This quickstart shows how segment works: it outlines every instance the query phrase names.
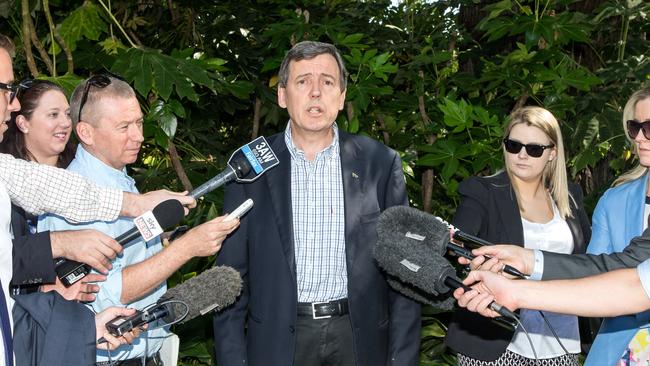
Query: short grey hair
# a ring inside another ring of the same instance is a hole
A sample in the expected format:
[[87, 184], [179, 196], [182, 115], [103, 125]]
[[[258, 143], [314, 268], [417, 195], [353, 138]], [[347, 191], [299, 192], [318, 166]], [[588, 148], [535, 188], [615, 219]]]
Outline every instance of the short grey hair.
[[[128, 99], [126, 98], [136, 97], [135, 91], [128, 83], [118, 78], [112, 76], [106, 75], [111, 81], [106, 87], [102, 88], [91, 85], [88, 90], [88, 95], [85, 103], [83, 107], [84, 121], [95, 125], [101, 117], [97, 115], [97, 103], [104, 98], [117, 97]], [[82, 97], [89, 79], [86, 79], [76, 87], [72, 94], [70, 101], [70, 111], [72, 122], [75, 127], [79, 121], [79, 110]]]
[[279, 74], [279, 86], [285, 88], [287, 86], [289, 75], [289, 65], [291, 61], [298, 61], [306, 59], [312, 59], [322, 54], [329, 54], [334, 57], [338, 66], [339, 70], [340, 87], [342, 91], [346, 90], [347, 84], [347, 78], [348, 74], [341, 56], [338, 50], [334, 45], [327, 43], [311, 41], [302, 41], [293, 46], [287, 53], [284, 58], [280, 67]]

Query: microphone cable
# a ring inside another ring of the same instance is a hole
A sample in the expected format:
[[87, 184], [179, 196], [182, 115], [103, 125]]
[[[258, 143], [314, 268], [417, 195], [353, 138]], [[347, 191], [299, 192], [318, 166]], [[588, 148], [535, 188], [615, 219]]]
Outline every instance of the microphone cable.
[[537, 355], [536, 350], [533, 343], [529, 333], [522, 323], [518, 317], [516, 317], [515, 320], [517, 323], [519, 327], [521, 327], [529, 343], [534, 356], [536, 366], [538, 363], [539, 365], [539, 359]]

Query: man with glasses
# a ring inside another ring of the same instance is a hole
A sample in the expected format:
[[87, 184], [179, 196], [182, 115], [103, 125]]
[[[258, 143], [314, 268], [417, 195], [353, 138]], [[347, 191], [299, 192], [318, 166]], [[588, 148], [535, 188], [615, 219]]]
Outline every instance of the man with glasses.
[[[73, 126], [79, 141], [75, 157], [67, 169], [76, 172], [103, 186], [116, 188], [129, 192], [137, 192], [134, 180], [127, 174], [126, 166], [136, 161], [143, 141], [143, 116], [136, 94], [129, 84], [114, 75], [98, 73], [80, 84], [72, 94], [70, 106]], [[223, 239], [238, 226], [239, 220], [223, 221], [224, 215], [198, 226], [163, 248], [159, 238], [145, 243], [142, 239], [134, 240], [125, 247], [122, 255], [114, 260], [105, 282], [98, 284], [100, 288], [95, 301], [90, 304], [95, 311], [101, 311], [110, 306], [125, 306], [142, 309], [156, 302], [166, 291], [166, 279], [190, 259], [196, 256], [208, 256], [218, 252]], [[150, 324], [150, 329], [130, 346], [121, 348], [112, 354], [102, 350], [97, 352], [97, 365], [106, 365], [116, 360], [115, 365], [141, 365], [144, 358], [147, 365], [161, 365], [158, 352], [169, 333], [166, 328]], [[39, 230], [65, 230], [87, 228], [96, 229], [114, 238], [132, 227], [132, 220], [122, 219], [106, 222], [99, 221], [82, 225], [73, 225], [53, 215], [39, 218]]]
[[[187, 205], [194, 205], [195, 201], [189, 197], [171, 192], [159, 191], [143, 195], [135, 195], [114, 189], [100, 188], [78, 175], [54, 168], [24, 161], [5, 154], [0, 154], [0, 206], [5, 208], [0, 210], [0, 286], [0, 364], [13, 365], [12, 318], [8, 315], [14, 301], [9, 297], [9, 284], [12, 272], [12, 243], [9, 228], [11, 200], [31, 213], [54, 212], [72, 221], [86, 221], [95, 219], [114, 220], [120, 215], [135, 217], [151, 209], [164, 200], [175, 198]], [[18, 299], [18, 305], [35, 305], [37, 301], [42, 306], [35, 306], [40, 319], [47, 318], [49, 314], [67, 312], [74, 315], [78, 325], [88, 325], [87, 327], [75, 328], [76, 333], [68, 333], [71, 324], [61, 324], [56, 317], [49, 318], [52, 322], [38, 323], [30, 330], [30, 336], [40, 337], [49, 325], [60, 326], [56, 329], [67, 337], [58, 337], [68, 348], [60, 347], [57, 352], [61, 355], [76, 347], [77, 360], [83, 359], [78, 345], [92, 344], [98, 337], [105, 336], [113, 348], [126, 340], [119, 340], [105, 334], [104, 323], [119, 314], [130, 314], [128, 309], [113, 308], [95, 316], [52, 292], [45, 294], [36, 293]], [[0, 141], [7, 128], [11, 113], [20, 110], [20, 105], [15, 97], [21, 86], [14, 83], [12, 60], [14, 46], [9, 38], [0, 33], [0, 119]], [[26, 344], [17, 341], [17, 346], [29, 349], [29, 355], [22, 351], [19, 356], [26, 357], [42, 354], [42, 349], [32, 350], [28, 347], [43, 343]]]

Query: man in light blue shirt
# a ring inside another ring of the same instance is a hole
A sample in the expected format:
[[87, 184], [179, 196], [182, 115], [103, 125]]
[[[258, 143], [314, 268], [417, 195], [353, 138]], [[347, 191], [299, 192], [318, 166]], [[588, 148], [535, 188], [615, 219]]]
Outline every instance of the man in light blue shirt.
[[[127, 83], [112, 76], [102, 74], [94, 76], [79, 85], [71, 97], [71, 117], [80, 143], [75, 156], [68, 169], [88, 178], [101, 186], [117, 188], [127, 192], [137, 192], [134, 180], [127, 174], [126, 165], [136, 161], [143, 139], [142, 128], [143, 116], [134, 91]], [[140, 239], [135, 240], [125, 247], [123, 255], [114, 260], [106, 281], [100, 284], [100, 290], [95, 301], [89, 305], [98, 312], [110, 306], [125, 306], [142, 309], [156, 302], [166, 290], [165, 280], [182, 265], [195, 256], [210, 256], [218, 251], [224, 238], [239, 225], [239, 220], [224, 222], [222, 216], [195, 228], [163, 249], [159, 239], [154, 239], [146, 243]], [[164, 339], [169, 333], [167, 329], [150, 324], [150, 329], [130, 345], [121, 347], [116, 352], [97, 351], [97, 365], [105, 365], [111, 360], [119, 360], [118, 365], [146, 357], [148, 364], [159, 364], [158, 354]], [[133, 227], [132, 220], [121, 217], [111, 222], [96, 221], [85, 225], [73, 225], [57, 216], [49, 215], [39, 218], [39, 230], [64, 230], [86, 228], [94, 228], [114, 238]]]

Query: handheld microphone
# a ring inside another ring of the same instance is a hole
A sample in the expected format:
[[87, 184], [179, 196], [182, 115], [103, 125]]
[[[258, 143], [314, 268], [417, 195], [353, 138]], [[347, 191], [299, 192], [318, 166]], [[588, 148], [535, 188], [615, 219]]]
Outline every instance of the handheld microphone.
[[[431, 225], [425, 230], [430, 239], [426, 241], [413, 235], [406, 235], [414, 226], [419, 227], [423, 218], [415, 209], [405, 210], [406, 206], [396, 206], [386, 210], [380, 215], [377, 228], [378, 240], [375, 247], [374, 256], [380, 266], [390, 275], [403, 283], [410, 291], [406, 292], [402, 291], [405, 286], [393, 287], [407, 296], [411, 296], [419, 302], [422, 297], [422, 292], [433, 295], [437, 301], [452, 288], [465, 287], [455, 275], [455, 271], [451, 264], [441, 256], [440, 251], [441, 243], [448, 241], [449, 231], [441, 225]], [[517, 319], [516, 315], [509, 310], [497, 304], [493, 303], [490, 308], [505, 317]], [[398, 221], [395, 216], [404, 217]], [[438, 302], [433, 305], [440, 308]], [[416, 296], [412, 296], [415, 291]]]
[[[184, 210], [182, 205], [178, 200], [171, 199], [160, 203], [150, 212], [146, 212], [133, 220], [134, 226], [114, 239], [121, 245], [124, 246], [136, 239], [142, 237], [146, 242], [160, 235], [164, 229], [174, 225], [181, 221], [184, 216]], [[57, 258], [55, 261], [55, 270], [62, 283], [67, 287], [75, 283], [87, 275], [91, 269], [89, 265], [75, 261], [62, 258]]]
[[238, 182], [252, 182], [258, 178], [268, 170], [277, 165], [279, 161], [264, 137], [261, 136], [236, 150], [230, 157], [225, 170], [192, 191], [189, 195], [194, 198], [197, 199], [219, 187], [224, 185], [229, 182], [235, 180]]
[[[242, 281], [239, 272], [230, 267], [224, 266], [218, 266], [207, 270], [200, 274], [170, 289], [155, 303], [143, 310], [137, 311], [134, 315], [117, 317], [105, 324], [107, 329], [114, 336], [120, 336], [139, 326], [161, 319], [167, 324], [183, 323], [214, 310], [219, 311], [235, 302], [242, 289]], [[98, 343], [106, 342], [104, 338], [99, 338]]]
[[[476, 257], [466, 248], [450, 242], [450, 229], [454, 239], [458, 239], [464, 244], [468, 244], [472, 247], [476, 247], [478, 243], [484, 243], [478, 246], [493, 244], [474, 236], [464, 233], [442, 219], [414, 208], [403, 206], [395, 206], [386, 210], [381, 214], [386, 217], [384, 221], [380, 221], [379, 226], [384, 222], [388, 226], [388, 230], [397, 231], [403, 235], [412, 239], [424, 241], [438, 249], [438, 251], [441, 256], [445, 254], [447, 250], [454, 252], [455, 254], [471, 260]], [[509, 265], [505, 265], [503, 271], [517, 278], [525, 278], [525, 275], [515, 268]], [[487, 255], [486, 260], [491, 259]]]

